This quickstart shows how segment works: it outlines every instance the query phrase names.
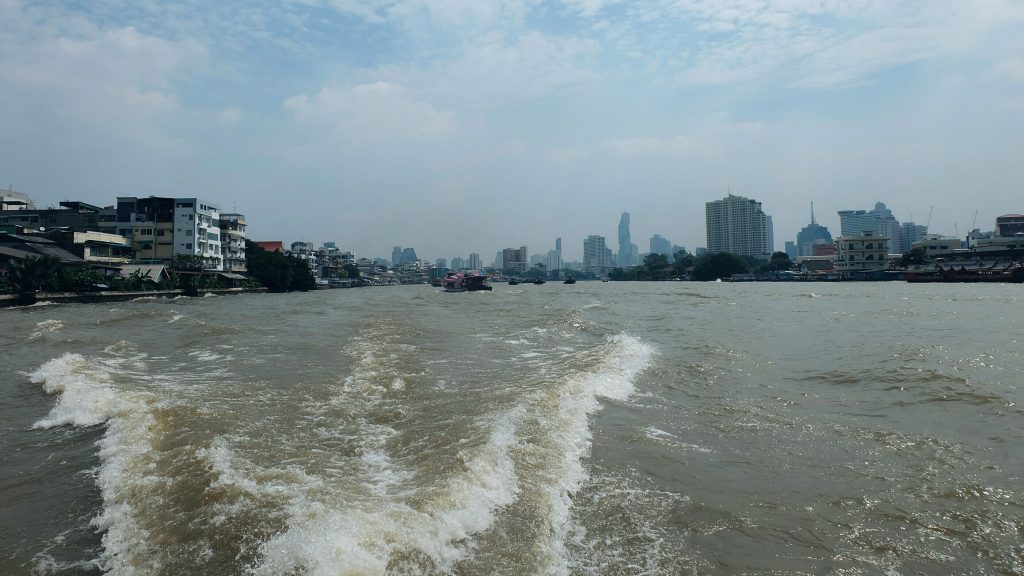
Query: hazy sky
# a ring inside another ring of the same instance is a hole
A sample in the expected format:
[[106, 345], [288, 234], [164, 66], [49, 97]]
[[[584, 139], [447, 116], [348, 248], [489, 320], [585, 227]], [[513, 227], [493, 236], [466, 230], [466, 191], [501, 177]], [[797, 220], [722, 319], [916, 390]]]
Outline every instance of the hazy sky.
[[977, 214], [977, 227], [990, 230], [997, 214], [1024, 211], [1024, 2], [1017, 0], [664, 0], [610, 1], [367, 0], [199, 1], [93, 0], [82, 2], [0, 0], [0, 185], [24, 192], [45, 207], [69, 198], [107, 206], [119, 195], [199, 196], [247, 215], [252, 238], [335, 242], [361, 256], [390, 256], [392, 245], [410, 246], [429, 259], [479, 252], [488, 263], [498, 248], [528, 245], [531, 253], [547, 252], [561, 235], [566, 259], [580, 259], [584, 236], [602, 233], [617, 250], [616, 229], [621, 211], [631, 212], [633, 241], [645, 252], [653, 232], [691, 249], [705, 244], [704, 203], [732, 193], [758, 199], [774, 218], [776, 249], [808, 222], [811, 200], [820, 221], [838, 235], [837, 209], [867, 209], [884, 200], [898, 218], [924, 223], [933, 204], [932, 232], [964, 234]]

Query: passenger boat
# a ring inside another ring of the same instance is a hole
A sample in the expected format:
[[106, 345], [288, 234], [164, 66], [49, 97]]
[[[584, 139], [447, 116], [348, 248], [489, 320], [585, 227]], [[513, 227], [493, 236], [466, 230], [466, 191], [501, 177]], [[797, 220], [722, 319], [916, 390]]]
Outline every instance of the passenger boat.
[[471, 275], [461, 272], [449, 272], [444, 279], [443, 286], [445, 292], [487, 291], [492, 290], [489, 276], [485, 275]]
[[572, 277], [570, 277], [565, 280], [564, 280], [563, 284], [574, 284], [576, 283], [576, 279]]

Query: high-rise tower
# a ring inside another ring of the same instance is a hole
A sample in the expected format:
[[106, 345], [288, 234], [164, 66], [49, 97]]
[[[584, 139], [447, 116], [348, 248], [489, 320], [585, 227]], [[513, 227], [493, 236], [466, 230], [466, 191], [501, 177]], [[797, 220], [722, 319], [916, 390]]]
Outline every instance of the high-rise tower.
[[767, 216], [762, 210], [761, 203], [755, 200], [729, 194], [726, 198], [706, 203], [706, 216], [707, 250], [712, 253], [721, 252], [728, 252], [743, 256], [753, 256], [759, 258], [769, 257]]

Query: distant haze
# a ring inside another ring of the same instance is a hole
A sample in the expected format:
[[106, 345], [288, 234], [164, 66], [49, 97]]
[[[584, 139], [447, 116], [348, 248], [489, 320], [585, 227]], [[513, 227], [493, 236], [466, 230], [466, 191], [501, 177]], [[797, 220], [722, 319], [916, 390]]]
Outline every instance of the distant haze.
[[335, 243], [362, 256], [390, 257], [392, 246], [414, 247], [421, 258], [479, 255], [488, 264], [500, 248], [527, 245], [531, 254], [547, 252], [561, 236], [566, 260], [580, 259], [584, 237], [601, 233], [615, 251], [620, 212], [630, 211], [632, 239], [644, 253], [654, 232], [690, 249], [705, 244], [704, 203], [732, 193], [759, 200], [774, 220], [776, 250], [809, 222], [812, 200], [818, 221], [838, 236], [838, 209], [868, 209], [883, 200], [899, 220], [925, 223], [933, 205], [931, 232], [964, 235], [971, 225], [990, 230], [997, 214], [1024, 211], [1024, 7], [1018, 0], [901, 2], [775, 0], [494, 2], [486, 0], [314, 0], [141, 3], [124, 0], [27, 2], [0, 0], [0, 185], [28, 194], [42, 207], [68, 198], [108, 206], [120, 195], [198, 196], [247, 215], [252, 239]]

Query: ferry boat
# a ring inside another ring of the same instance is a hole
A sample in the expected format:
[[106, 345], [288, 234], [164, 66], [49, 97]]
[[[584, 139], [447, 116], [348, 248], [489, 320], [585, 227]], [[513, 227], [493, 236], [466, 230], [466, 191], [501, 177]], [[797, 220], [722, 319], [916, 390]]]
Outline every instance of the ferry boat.
[[462, 272], [449, 272], [444, 279], [443, 286], [445, 292], [487, 291], [492, 290], [489, 276], [485, 275], [468, 275]]

